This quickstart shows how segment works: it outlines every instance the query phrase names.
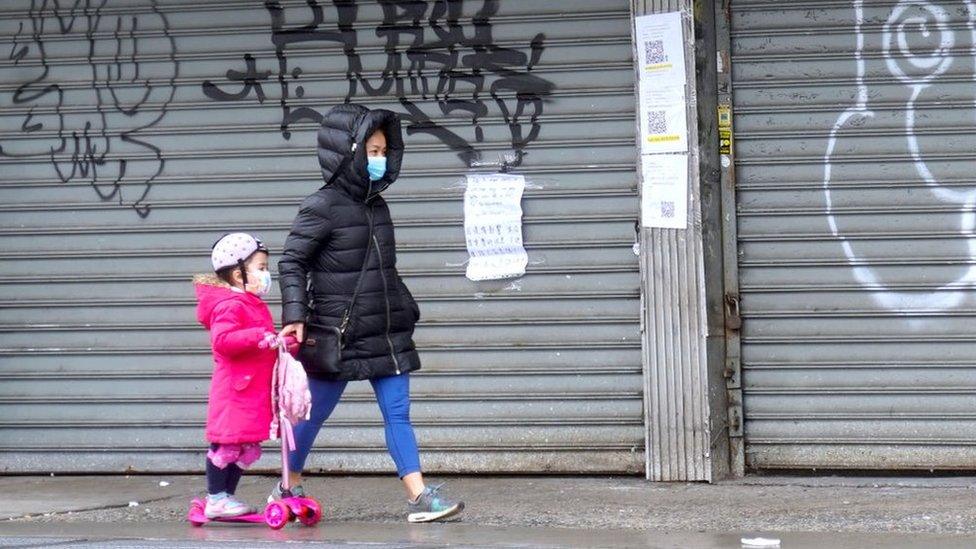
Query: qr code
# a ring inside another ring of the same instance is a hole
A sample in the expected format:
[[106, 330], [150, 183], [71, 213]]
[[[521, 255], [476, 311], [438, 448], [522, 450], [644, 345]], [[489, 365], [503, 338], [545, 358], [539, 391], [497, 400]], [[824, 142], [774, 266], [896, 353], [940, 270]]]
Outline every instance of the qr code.
[[667, 127], [665, 111], [661, 110], [655, 111], [647, 111], [647, 118], [648, 134], [662, 134], [667, 133]]
[[660, 203], [661, 209], [661, 217], [666, 219], [670, 219], [675, 217], [675, 203], [672, 201], [663, 201]]
[[667, 62], [668, 58], [664, 50], [664, 44], [663, 40], [655, 40], [653, 41], [648, 41], [644, 42], [646, 61], [647, 64], [658, 64]]

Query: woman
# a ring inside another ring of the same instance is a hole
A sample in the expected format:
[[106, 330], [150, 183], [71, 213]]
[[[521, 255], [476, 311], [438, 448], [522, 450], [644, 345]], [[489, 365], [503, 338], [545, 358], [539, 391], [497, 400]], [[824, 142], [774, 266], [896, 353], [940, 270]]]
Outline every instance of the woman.
[[[409, 417], [409, 374], [421, 367], [412, 337], [420, 309], [397, 273], [394, 230], [388, 207], [380, 194], [397, 179], [404, 149], [398, 115], [388, 110], [369, 110], [359, 105], [345, 104], [332, 108], [323, 120], [318, 135], [318, 157], [326, 185], [305, 199], [286, 240], [279, 268], [283, 307], [283, 335], [293, 334], [303, 342], [299, 356], [309, 376], [312, 404], [311, 419], [296, 426], [296, 449], [290, 456], [292, 493], [304, 493], [300, 483], [305, 460], [322, 425], [335, 408], [348, 381], [370, 380], [384, 419], [386, 443], [408, 495], [408, 522], [427, 522], [451, 517], [463, 511], [463, 503], [453, 501], [423, 482], [416, 440]], [[280, 483], [271, 498], [282, 496]]]

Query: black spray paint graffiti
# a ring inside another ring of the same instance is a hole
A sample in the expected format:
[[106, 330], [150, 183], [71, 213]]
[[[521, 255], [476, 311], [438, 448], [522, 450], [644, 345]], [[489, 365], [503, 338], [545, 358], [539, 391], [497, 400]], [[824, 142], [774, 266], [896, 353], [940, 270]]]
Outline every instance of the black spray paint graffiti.
[[[167, 17], [158, 10], [156, 0], [147, 0], [144, 5], [126, 4], [139, 14], [102, 14], [107, 1], [75, 0], [63, 4], [58, 0], [32, 0], [26, 21], [20, 23], [7, 59], [31, 75], [12, 92], [11, 102], [23, 115], [20, 133], [0, 142], [0, 157], [47, 159], [61, 182], [88, 182], [102, 200], [133, 208], [143, 219], [151, 213], [148, 199], [153, 182], [162, 172], [165, 164], [160, 148], [149, 141], [141, 132], [159, 124], [175, 94], [174, 82], [178, 74], [175, 43], [170, 35]], [[151, 72], [143, 68], [137, 57], [150, 41], [155, 59]], [[144, 29], [163, 35], [153, 39], [145, 38]], [[84, 52], [83, 60], [75, 56], [74, 52]]]
[[[277, 0], [267, 0], [265, 6], [271, 16], [272, 36], [278, 63], [276, 80], [280, 88], [281, 130], [284, 139], [291, 139], [291, 125], [303, 121], [321, 122], [322, 114], [307, 97], [336, 97], [323, 87], [320, 93], [308, 94], [308, 86], [316, 86], [314, 75], [321, 61], [300, 53], [303, 46], [333, 43], [341, 46], [346, 62], [344, 102], [366, 97], [393, 96], [400, 104], [407, 134], [424, 133], [434, 136], [451, 148], [468, 167], [482, 159], [476, 144], [486, 139], [479, 119], [488, 115], [490, 102], [496, 104], [510, 132], [510, 144], [516, 155], [507, 165], [520, 166], [527, 145], [538, 138], [545, 97], [555, 88], [552, 83], [530, 72], [543, 54], [545, 36], [540, 33], [530, 40], [529, 53], [495, 44], [491, 19], [499, 10], [499, 0], [484, 0], [467, 28], [474, 33], [467, 35], [461, 22], [463, 2], [455, 0], [417, 1], [380, 1], [384, 21], [373, 30], [357, 29], [360, 6], [353, 0], [333, 0], [337, 20], [326, 24], [324, 9], [314, 0], [307, 0], [308, 23], [288, 26], [285, 10]], [[245, 71], [229, 70], [221, 88], [208, 80], [202, 88], [207, 96], [217, 101], [240, 100], [253, 93], [260, 103], [266, 100], [263, 84], [270, 81], [272, 71], [258, 71], [253, 56], [245, 55]], [[472, 140], [436, 122], [435, 118], [456, 116], [458, 112], [471, 119]], [[370, 47], [360, 46], [360, 33], [372, 32], [383, 41], [382, 53], [373, 54]], [[298, 8], [289, 8], [289, 16]]]

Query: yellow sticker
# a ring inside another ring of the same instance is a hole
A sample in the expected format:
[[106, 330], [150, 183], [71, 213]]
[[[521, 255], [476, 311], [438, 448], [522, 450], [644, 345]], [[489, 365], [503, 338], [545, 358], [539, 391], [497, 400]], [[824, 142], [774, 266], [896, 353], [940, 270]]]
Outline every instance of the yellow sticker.
[[718, 124], [720, 128], [730, 128], [732, 124], [731, 113], [731, 107], [728, 105], [718, 105]]
[[720, 154], [726, 155], [731, 154], [732, 142], [732, 133], [731, 128], [719, 128], [719, 136]]

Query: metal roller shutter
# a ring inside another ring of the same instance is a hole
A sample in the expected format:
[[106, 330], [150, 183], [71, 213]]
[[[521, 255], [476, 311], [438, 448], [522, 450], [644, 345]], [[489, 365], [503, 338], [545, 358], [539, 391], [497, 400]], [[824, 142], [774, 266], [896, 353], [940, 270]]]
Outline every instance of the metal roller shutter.
[[972, 468], [976, 462], [976, 395], [974, 267], [976, 120], [973, 53], [975, 2], [871, 1], [733, 2], [733, 6], [733, 64], [740, 268], [742, 291], [745, 437], [747, 462], [753, 468]]
[[[637, 208], [630, 22], [627, 2], [425, 2], [349, 3], [281, 2], [89, 1], [67, 9], [54, 1], [7, 1], [0, 12], [0, 38], [8, 55], [0, 61], [0, 248], [5, 256], [0, 268], [0, 471], [49, 471], [199, 470], [209, 362], [207, 335], [195, 322], [191, 274], [208, 269], [209, 246], [224, 230], [253, 230], [279, 251], [301, 198], [322, 185], [313, 148], [317, 114], [346, 99], [406, 114], [407, 152], [400, 180], [386, 193], [398, 225], [400, 267], [425, 314], [416, 336], [426, 367], [413, 379], [413, 413], [426, 469], [433, 471], [642, 472], [644, 466], [638, 264], [632, 249]], [[531, 264], [523, 280], [476, 284], [465, 279], [460, 179], [472, 150], [490, 161], [514, 146], [526, 154], [518, 170], [536, 183], [524, 198], [524, 233]], [[382, 424], [368, 383], [355, 383], [322, 433], [309, 468], [331, 471], [390, 471]], [[277, 317], [277, 290], [268, 301]], [[272, 468], [278, 459], [272, 454], [261, 463]], [[321, 5], [321, 24], [310, 5]], [[427, 80], [408, 76], [421, 69]]]

